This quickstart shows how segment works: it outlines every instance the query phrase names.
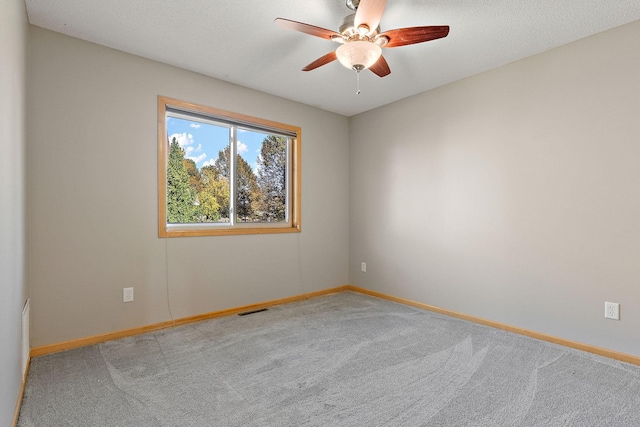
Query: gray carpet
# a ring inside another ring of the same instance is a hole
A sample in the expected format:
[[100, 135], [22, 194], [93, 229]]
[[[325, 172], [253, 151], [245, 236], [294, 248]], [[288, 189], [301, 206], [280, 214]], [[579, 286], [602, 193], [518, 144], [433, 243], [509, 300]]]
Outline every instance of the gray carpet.
[[363, 295], [347, 292], [279, 306], [249, 316], [229, 316], [41, 357], [32, 360], [18, 426], [430, 426], [640, 426], [640, 367]]

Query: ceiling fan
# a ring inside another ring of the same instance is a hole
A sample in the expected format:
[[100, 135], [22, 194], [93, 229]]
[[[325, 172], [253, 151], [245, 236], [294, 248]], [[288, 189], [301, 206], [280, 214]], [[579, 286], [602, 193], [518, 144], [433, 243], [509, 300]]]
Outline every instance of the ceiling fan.
[[390, 69], [382, 54], [382, 48], [390, 48], [425, 42], [445, 37], [449, 34], [449, 26], [426, 26], [402, 28], [381, 32], [379, 25], [387, 0], [346, 0], [346, 6], [356, 13], [345, 17], [337, 32], [323, 28], [283, 18], [275, 18], [275, 23], [283, 28], [297, 31], [337, 42], [341, 44], [337, 49], [321, 57], [304, 67], [302, 71], [310, 71], [338, 59], [341, 64], [357, 73], [367, 68], [380, 77], [384, 77], [390, 74]]

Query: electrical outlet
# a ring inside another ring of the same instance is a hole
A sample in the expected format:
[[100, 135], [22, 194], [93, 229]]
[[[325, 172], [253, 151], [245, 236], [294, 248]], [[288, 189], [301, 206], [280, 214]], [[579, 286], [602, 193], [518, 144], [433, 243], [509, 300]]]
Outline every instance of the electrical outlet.
[[134, 301], [134, 288], [132, 287], [128, 287], [130, 288], [123, 288], [123, 302], [130, 302]]
[[367, 262], [361, 262], [361, 272], [366, 272], [366, 267], [367, 269], [366, 263]]
[[619, 303], [605, 302], [605, 318], [609, 319], [618, 320], [620, 319], [620, 310]]

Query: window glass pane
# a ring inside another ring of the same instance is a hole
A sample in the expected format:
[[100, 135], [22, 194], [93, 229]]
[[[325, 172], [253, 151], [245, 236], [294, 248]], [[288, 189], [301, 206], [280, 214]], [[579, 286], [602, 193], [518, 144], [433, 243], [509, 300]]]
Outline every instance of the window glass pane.
[[230, 179], [229, 147], [230, 135], [229, 127], [216, 125], [202, 121], [188, 120], [168, 115], [166, 120], [167, 138], [169, 146], [167, 168], [167, 223], [174, 224], [203, 223], [222, 223], [229, 222]]
[[254, 202], [255, 221], [264, 222], [279, 223], [287, 221], [287, 205], [288, 201], [287, 192], [287, 154], [289, 138], [271, 134], [260, 134], [261, 140], [258, 147], [259, 152], [256, 160], [255, 173], [257, 185], [257, 193]]
[[261, 141], [269, 135], [251, 130], [238, 129], [236, 141], [237, 153], [237, 159], [236, 170], [237, 174], [236, 185], [236, 222], [256, 222], [260, 221], [260, 208], [259, 203], [261, 199], [256, 172], [260, 155]]

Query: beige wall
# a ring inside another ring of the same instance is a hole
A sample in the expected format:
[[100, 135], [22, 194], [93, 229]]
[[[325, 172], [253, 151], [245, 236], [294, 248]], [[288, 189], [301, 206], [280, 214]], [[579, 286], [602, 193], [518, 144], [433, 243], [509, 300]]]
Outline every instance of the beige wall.
[[0, 127], [2, 134], [0, 141], [0, 342], [0, 426], [10, 426], [22, 381], [21, 366], [21, 312], [28, 294], [25, 278], [25, 158], [26, 136], [25, 130], [26, 102], [26, 66], [28, 35], [28, 26], [25, 7], [23, 0], [3, 0], [0, 4]]
[[[170, 314], [177, 318], [345, 285], [348, 281], [348, 119], [334, 114], [51, 32], [33, 26], [31, 33], [29, 92], [29, 169], [30, 257], [33, 323], [32, 344], [38, 346], [170, 320]], [[302, 127], [302, 234], [161, 239], [157, 237], [156, 118], [158, 94]], [[135, 302], [122, 304], [122, 287], [135, 287]]]
[[[31, 30], [28, 118], [29, 126], [29, 239], [33, 322], [32, 344], [37, 346], [169, 320], [196, 314], [323, 289], [348, 283], [577, 341], [639, 355], [640, 251], [639, 141], [640, 73], [640, 22], [634, 23], [348, 119], [337, 115], [37, 28]], [[156, 232], [156, 98], [159, 94], [295, 125], [303, 128], [303, 234], [291, 235], [158, 239]], [[621, 322], [603, 319], [604, 300], [621, 303]], [[122, 287], [135, 286], [135, 303], [122, 304]], [[359, 272], [360, 261], [368, 262], [368, 273]]]
[[[429, 304], [589, 344], [640, 355], [640, 87], [640, 22], [635, 22], [471, 78], [353, 117], [350, 121], [350, 275], [352, 284]], [[621, 303], [621, 321], [604, 320], [604, 301]], [[360, 261], [368, 262], [368, 273], [360, 273]]]

